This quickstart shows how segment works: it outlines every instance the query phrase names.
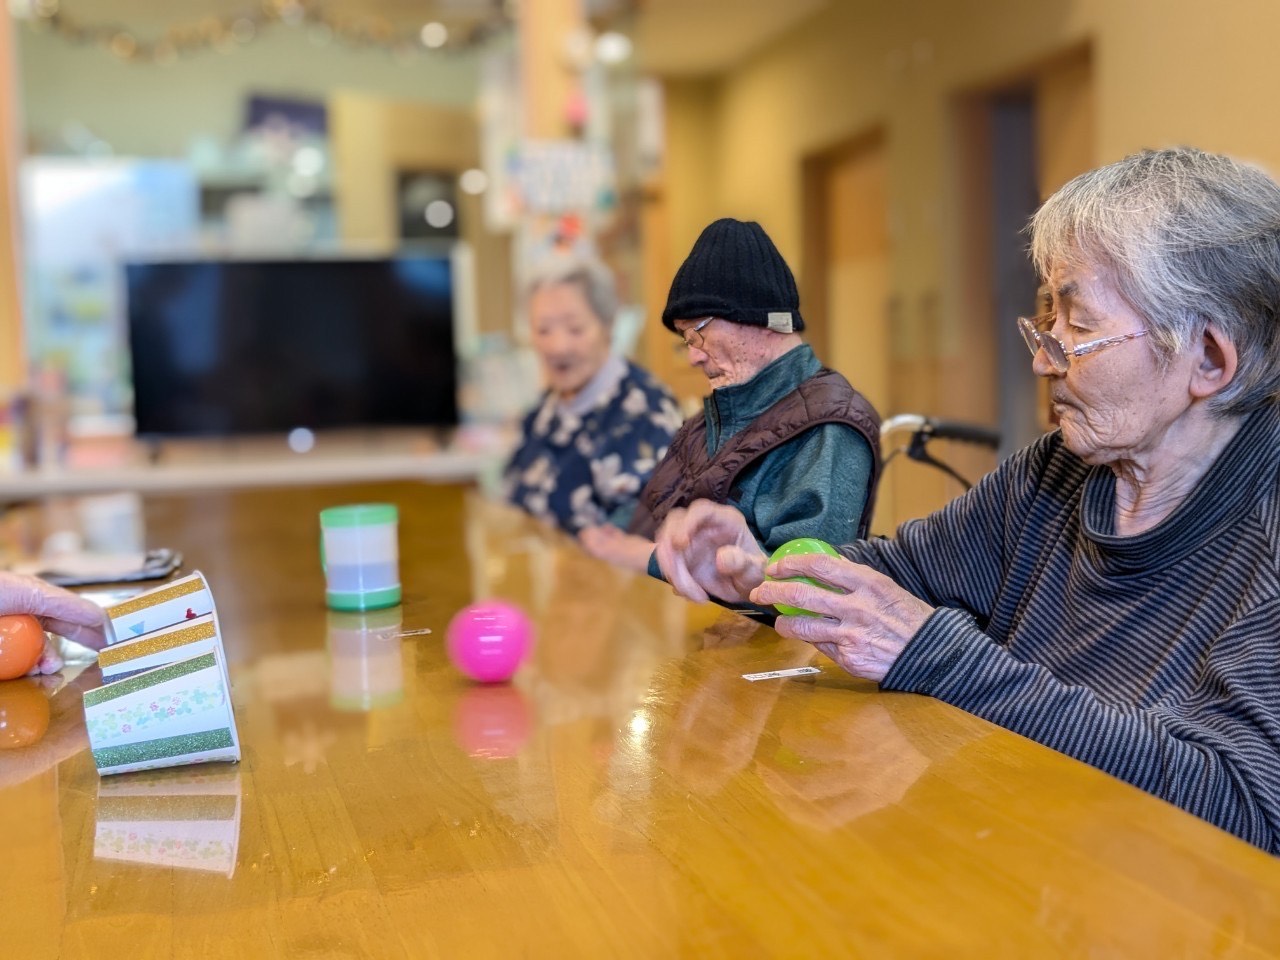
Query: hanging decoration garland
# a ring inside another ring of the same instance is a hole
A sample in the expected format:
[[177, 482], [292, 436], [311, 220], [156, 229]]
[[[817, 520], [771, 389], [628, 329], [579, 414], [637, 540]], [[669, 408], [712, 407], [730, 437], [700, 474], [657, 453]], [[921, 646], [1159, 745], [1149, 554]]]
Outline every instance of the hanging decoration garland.
[[63, 11], [59, 0], [23, 0], [24, 8], [17, 11], [33, 29], [49, 30], [72, 43], [100, 46], [124, 62], [166, 64], [207, 51], [230, 52], [255, 40], [263, 31], [280, 26], [309, 29], [319, 42], [333, 41], [357, 48], [376, 49], [404, 57], [423, 52], [471, 47], [512, 26], [512, 20], [502, 0], [493, 3], [489, 14], [482, 20], [451, 31], [438, 21], [410, 29], [381, 16], [330, 12], [320, 0], [263, 0], [256, 6], [236, 14], [207, 16], [193, 23], [173, 24], [155, 39], [145, 39], [120, 24], [83, 22]]

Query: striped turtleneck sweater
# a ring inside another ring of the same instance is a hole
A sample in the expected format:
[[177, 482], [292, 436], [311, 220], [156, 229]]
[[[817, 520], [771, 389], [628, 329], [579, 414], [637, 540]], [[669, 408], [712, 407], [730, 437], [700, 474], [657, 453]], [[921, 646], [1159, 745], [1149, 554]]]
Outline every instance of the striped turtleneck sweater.
[[1114, 536], [1114, 475], [1108, 468], [1089, 466], [1064, 448], [1059, 432], [1041, 438], [938, 513], [903, 525], [894, 540], [863, 541], [841, 548], [846, 557], [877, 569], [937, 608], [885, 677], [881, 688], [931, 695], [1110, 773], [1276, 854], [1280, 848], [1280, 409], [1269, 407], [1249, 415], [1231, 442], [1181, 505], [1159, 525], [1137, 536]]

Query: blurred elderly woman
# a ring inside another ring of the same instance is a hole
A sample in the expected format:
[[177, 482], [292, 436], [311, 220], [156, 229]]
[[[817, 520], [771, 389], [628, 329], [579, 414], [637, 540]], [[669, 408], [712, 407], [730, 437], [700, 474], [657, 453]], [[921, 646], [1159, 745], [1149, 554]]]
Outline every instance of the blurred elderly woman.
[[597, 261], [565, 258], [550, 262], [530, 284], [527, 300], [530, 331], [548, 389], [523, 422], [521, 440], [505, 470], [504, 483], [507, 499], [535, 516], [549, 520], [571, 534], [606, 524], [626, 528], [635, 509], [639, 492], [664, 454], [683, 418], [670, 391], [645, 370], [611, 352], [611, 336], [617, 301], [612, 273]]
[[[778, 618], [778, 633], [810, 642], [852, 674], [877, 681], [883, 689], [929, 694], [1100, 768], [1275, 853], [1280, 852], [1280, 287], [1280, 187], [1264, 173], [1221, 156], [1181, 148], [1138, 154], [1076, 178], [1047, 201], [1031, 222], [1032, 255], [1046, 285], [1043, 315], [1017, 321], [1038, 375], [1046, 379], [1059, 428], [1008, 460], [969, 493], [927, 518], [903, 524], [894, 540], [853, 542], [836, 557], [791, 557], [770, 568], [733, 509], [701, 502], [670, 518], [658, 535], [658, 562], [672, 584], [689, 598], [790, 604], [821, 615]], [[762, 579], [810, 576], [832, 588]]]

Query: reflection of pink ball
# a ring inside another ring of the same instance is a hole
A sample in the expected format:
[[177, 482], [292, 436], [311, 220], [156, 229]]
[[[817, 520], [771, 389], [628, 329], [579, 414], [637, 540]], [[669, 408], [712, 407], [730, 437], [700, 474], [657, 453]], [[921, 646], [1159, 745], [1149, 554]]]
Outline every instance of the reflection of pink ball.
[[453, 714], [453, 730], [456, 742], [472, 757], [488, 759], [500, 759], [516, 757], [529, 737], [532, 725], [531, 713], [526, 699], [517, 687], [509, 685], [472, 686], [461, 693]]
[[507, 681], [522, 663], [532, 644], [533, 632], [531, 623], [518, 607], [498, 601], [486, 601], [465, 606], [451, 619], [446, 631], [448, 655], [454, 666], [471, 679], [486, 683]]

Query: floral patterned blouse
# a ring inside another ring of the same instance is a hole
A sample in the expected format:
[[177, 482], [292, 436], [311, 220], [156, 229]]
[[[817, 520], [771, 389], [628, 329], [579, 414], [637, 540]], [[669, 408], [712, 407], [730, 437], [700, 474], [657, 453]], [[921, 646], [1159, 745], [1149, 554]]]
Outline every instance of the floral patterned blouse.
[[612, 357], [572, 401], [563, 402], [549, 391], [524, 421], [521, 440], [504, 472], [504, 492], [509, 500], [535, 516], [549, 520], [571, 533], [606, 522], [625, 528], [635, 508], [638, 496], [683, 420], [672, 393], [649, 373], [620, 357]]

